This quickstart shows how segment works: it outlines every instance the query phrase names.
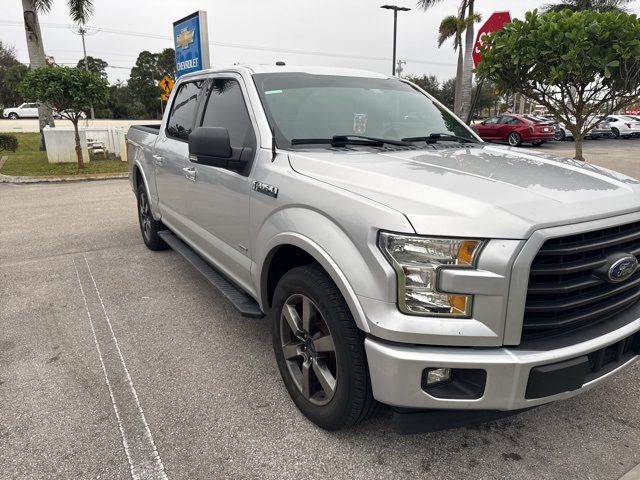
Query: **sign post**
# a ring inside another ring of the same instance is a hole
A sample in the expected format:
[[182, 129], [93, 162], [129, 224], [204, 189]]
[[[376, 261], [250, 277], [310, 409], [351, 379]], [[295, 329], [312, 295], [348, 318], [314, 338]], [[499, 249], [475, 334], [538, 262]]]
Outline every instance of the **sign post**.
[[[474, 68], [478, 67], [482, 60], [481, 49], [484, 43], [485, 37], [489, 34], [502, 29], [504, 25], [511, 22], [511, 16], [509, 11], [502, 12], [494, 12], [483, 25], [479, 30], [477, 35], [472, 54]], [[477, 86], [475, 94], [472, 100], [471, 106], [468, 117], [466, 120], [467, 124], [471, 124], [473, 113], [482, 89], [484, 82], [481, 80]]]
[[494, 12], [483, 25], [479, 30], [476, 39], [472, 55], [474, 67], [478, 67], [482, 60], [481, 52], [481, 48], [484, 43], [486, 36], [503, 28], [506, 23], [511, 23], [512, 19], [509, 11], [505, 11], [501, 12]]
[[176, 69], [178, 78], [185, 74], [198, 71], [204, 69], [210, 68], [209, 47], [207, 19], [207, 15], [205, 11], [198, 11], [173, 23], [173, 32], [176, 60]]

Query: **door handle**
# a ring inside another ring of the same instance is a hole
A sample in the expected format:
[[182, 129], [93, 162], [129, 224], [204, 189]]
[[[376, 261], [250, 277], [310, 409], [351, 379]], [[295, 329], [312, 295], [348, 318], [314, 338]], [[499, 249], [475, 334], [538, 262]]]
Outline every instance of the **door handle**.
[[185, 173], [185, 176], [187, 179], [195, 182], [197, 177], [197, 169], [194, 167], [186, 167], [181, 170]]
[[154, 154], [152, 156], [154, 160], [154, 165], [158, 166], [162, 166], [162, 165], [164, 161], [164, 157], [160, 155]]

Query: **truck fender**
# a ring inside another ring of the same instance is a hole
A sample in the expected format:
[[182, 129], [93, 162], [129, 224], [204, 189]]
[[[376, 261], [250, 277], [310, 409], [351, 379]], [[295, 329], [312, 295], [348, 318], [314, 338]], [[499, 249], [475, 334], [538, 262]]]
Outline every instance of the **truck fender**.
[[[264, 223], [255, 237], [252, 274], [254, 284], [260, 293], [259, 297], [263, 310], [267, 311], [269, 306], [266, 280], [274, 253], [282, 246], [291, 245], [302, 250], [311, 256], [322, 266], [341, 292], [359, 328], [365, 332], [369, 331], [367, 319], [358, 299], [353, 282], [369, 283], [375, 275], [352, 240], [331, 220], [318, 212], [301, 208], [279, 210]], [[295, 224], [295, 230], [291, 228]]]
[[144, 152], [136, 148], [134, 158], [134, 166], [132, 172], [132, 176], [131, 183], [135, 193], [138, 186], [136, 178], [138, 171], [142, 178], [144, 185], [149, 197], [149, 204], [152, 215], [155, 220], [160, 220], [161, 218], [158, 206], [158, 198], [156, 192], [150, 188], [145, 171], [140, 161], [140, 156], [144, 157]]

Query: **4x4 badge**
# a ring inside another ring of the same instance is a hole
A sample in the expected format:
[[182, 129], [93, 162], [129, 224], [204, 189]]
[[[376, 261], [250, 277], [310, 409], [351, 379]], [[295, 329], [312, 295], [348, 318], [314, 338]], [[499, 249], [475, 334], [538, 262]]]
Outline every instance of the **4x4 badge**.
[[277, 198], [279, 190], [278, 187], [273, 186], [259, 181], [253, 181], [252, 186], [253, 190], [264, 194], [274, 198]]

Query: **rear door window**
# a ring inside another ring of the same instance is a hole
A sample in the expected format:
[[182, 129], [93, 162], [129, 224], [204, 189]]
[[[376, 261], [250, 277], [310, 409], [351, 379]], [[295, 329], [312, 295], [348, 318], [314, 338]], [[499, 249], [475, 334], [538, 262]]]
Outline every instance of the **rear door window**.
[[177, 139], [187, 141], [195, 123], [195, 119], [198, 103], [198, 98], [202, 88], [202, 81], [184, 83], [179, 86], [173, 101], [166, 127], [166, 132], [167, 136]]

